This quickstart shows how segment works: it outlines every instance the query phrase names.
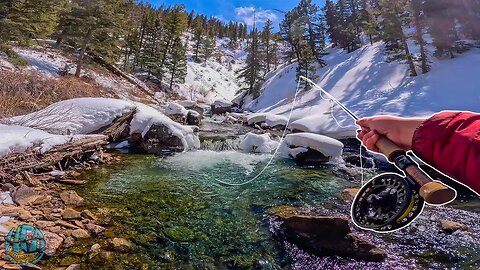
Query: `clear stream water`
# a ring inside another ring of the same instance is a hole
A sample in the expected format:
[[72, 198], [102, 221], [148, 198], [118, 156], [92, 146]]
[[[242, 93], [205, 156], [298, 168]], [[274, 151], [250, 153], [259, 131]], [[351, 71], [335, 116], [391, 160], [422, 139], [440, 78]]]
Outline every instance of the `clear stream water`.
[[[123, 237], [132, 241], [136, 247], [131, 254], [115, 255], [114, 259], [90, 259], [85, 254], [93, 243], [103, 243], [103, 239], [93, 239], [65, 251], [51, 261], [56, 265], [66, 265], [81, 262], [86, 269], [321, 269], [477, 269], [480, 265], [479, 216], [476, 212], [444, 207], [427, 209], [422, 216], [410, 227], [394, 234], [381, 235], [368, 232], [356, 231], [364, 237], [383, 248], [390, 254], [384, 263], [370, 263], [337, 257], [318, 257], [307, 253], [288, 243], [273, 237], [280, 221], [267, 213], [269, 208], [285, 205], [297, 206], [313, 212], [348, 215], [349, 206], [338, 199], [341, 189], [355, 185], [342, 178], [334, 167], [312, 168], [301, 168], [291, 160], [279, 159], [257, 180], [242, 187], [232, 187], [219, 184], [216, 179], [236, 183], [248, 180], [263, 168], [270, 156], [249, 154], [232, 151], [215, 152], [211, 151], [196, 151], [163, 158], [145, 155], [121, 155], [121, 163], [87, 171], [83, 177], [89, 182], [76, 191], [89, 202], [88, 208], [107, 208], [112, 209], [102, 223], [107, 227], [106, 237]], [[441, 217], [459, 221], [470, 226], [471, 232], [457, 232], [450, 236], [438, 230], [438, 221]], [[470, 205], [470, 209], [477, 209], [478, 202], [470, 201], [456, 206]]]

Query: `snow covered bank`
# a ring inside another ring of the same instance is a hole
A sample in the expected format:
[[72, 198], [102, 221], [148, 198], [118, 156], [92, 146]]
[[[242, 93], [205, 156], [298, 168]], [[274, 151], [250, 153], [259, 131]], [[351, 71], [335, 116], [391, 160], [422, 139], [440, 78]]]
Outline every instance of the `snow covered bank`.
[[78, 135], [71, 136], [65, 135], [57, 135], [27, 127], [12, 125], [0, 125], [0, 157], [13, 153], [19, 153], [24, 152], [28, 149], [42, 153], [46, 152], [56, 145], [59, 145], [79, 139], [83, 138], [86, 136]]
[[103, 98], [81, 98], [63, 101], [53, 104], [42, 110], [27, 115], [14, 117], [9, 120], [14, 124], [17, 124], [47, 131], [54, 134], [88, 134], [94, 132], [111, 123], [117, 118], [133, 110], [137, 110], [130, 124], [130, 133], [141, 133], [143, 137], [150, 129], [154, 124], [162, 124], [166, 126], [172, 135], [180, 139], [185, 150], [198, 148], [200, 144], [198, 137], [194, 134], [193, 129], [175, 122], [156, 109], [146, 105], [132, 101]]
[[[388, 62], [384, 50], [384, 43], [378, 42], [373, 45], [365, 46], [349, 54], [339, 49], [329, 49], [329, 54], [324, 57], [328, 65], [318, 70], [318, 84], [338, 99], [360, 117], [365, 117], [384, 114], [403, 116], [428, 116], [435, 112], [443, 110], [462, 110], [479, 111], [480, 97], [480, 49], [473, 49], [452, 59], [445, 59], [441, 60], [431, 57], [432, 70], [428, 73], [417, 77], [410, 77], [407, 64], [397, 62]], [[342, 127], [337, 124], [331, 114], [332, 102], [323, 99], [320, 90], [312, 89], [307, 92], [300, 93], [293, 115], [290, 128], [301, 131], [327, 135], [335, 138], [348, 137], [353, 137], [355, 133], [354, 121], [335, 105], [333, 114]], [[256, 112], [288, 116], [296, 90], [295, 71], [295, 63], [278, 70], [264, 84], [265, 90], [258, 100], [246, 103], [246, 108]]]
[[254, 153], [272, 153], [277, 147], [279, 143], [275, 141], [270, 138], [270, 134], [267, 133], [265, 134], [260, 135], [252, 133], [247, 133], [243, 141], [240, 143], [239, 148], [240, 149], [247, 152]]

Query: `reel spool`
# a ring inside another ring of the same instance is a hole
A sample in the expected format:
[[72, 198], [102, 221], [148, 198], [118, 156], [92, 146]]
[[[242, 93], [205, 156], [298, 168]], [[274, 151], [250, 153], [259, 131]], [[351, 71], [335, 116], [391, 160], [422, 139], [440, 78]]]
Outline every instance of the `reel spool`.
[[354, 223], [361, 228], [378, 232], [390, 232], [406, 226], [414, 220], [422, 211], [425, 203], [419, 192], [420, 186], [413, 180], [408, 177], [404, 177], [398, 174], [391, 173], [387, 173], [375, 177], [366, 183], [358, 192], [353, 202], [351, 210], [351, 215]]

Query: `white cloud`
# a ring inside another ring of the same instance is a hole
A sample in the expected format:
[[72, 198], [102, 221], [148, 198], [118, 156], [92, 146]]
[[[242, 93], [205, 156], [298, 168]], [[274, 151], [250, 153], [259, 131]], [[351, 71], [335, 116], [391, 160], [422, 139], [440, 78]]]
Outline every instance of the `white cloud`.
[[275, 22], [278, 18], [271, 10], [267, 10], [257, 9], [253, 6], [249, 6], [247, 7], [241, 7], [235, 8], [235, 12], [237, 20], [245, 23], [250, 26], [253, 26], [254, 22], [254, 12], [255, 14], [256, 22], [259, 23], [263, 23], [267, 21], [269, 19]]

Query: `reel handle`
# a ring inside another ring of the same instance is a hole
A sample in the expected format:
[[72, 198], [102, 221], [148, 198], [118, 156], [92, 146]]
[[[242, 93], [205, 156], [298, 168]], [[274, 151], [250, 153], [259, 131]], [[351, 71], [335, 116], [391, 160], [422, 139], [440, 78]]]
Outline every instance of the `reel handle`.
[[456, 198], [456, 191], [449, 187], [438, 181], [435, 181], [423, 171], [419, 168], [418, 164], [406, 155], [406, 151], [402, 149], [385, 136], [380, 136], [380, 137], [376, 144], [380, 151], [387, 157], [389, 161], [395, 164], [407, 174], [421, 186], [419, 193], [420, 195], [428, 204], [439, 205], [447, 203]]

